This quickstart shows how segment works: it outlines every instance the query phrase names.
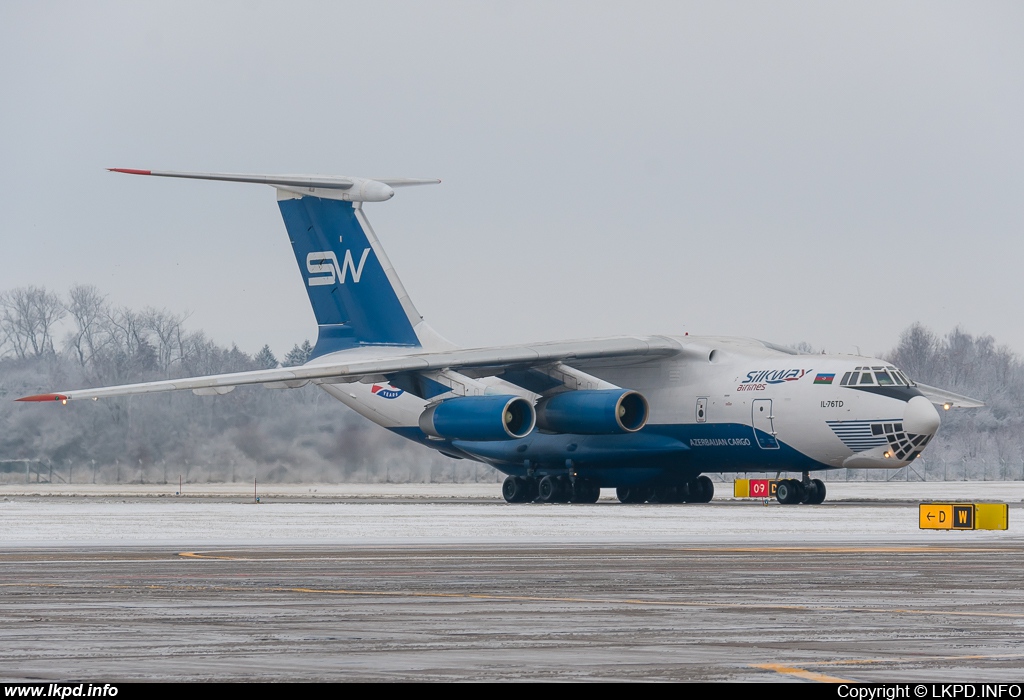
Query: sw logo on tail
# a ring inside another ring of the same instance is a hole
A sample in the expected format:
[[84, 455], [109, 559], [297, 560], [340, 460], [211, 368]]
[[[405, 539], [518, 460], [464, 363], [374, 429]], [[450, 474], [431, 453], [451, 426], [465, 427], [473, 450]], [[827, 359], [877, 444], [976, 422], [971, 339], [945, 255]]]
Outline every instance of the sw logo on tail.
[[370, 252], [370, 248], [364, 248], [357, 267], [354, 263], [353, 258], [350, 250], [346, 250], [342, 265], [339, 266], [337, 257], [333, 251], [310, 252], [307, 256], [307, 270], [312, 276], [308, 278], [309, 286], [331, 285], [338, 281], [342, 284], [346, 283], [347, 272], [351, 271], [352, 283], [359, 283], [367, 257]]

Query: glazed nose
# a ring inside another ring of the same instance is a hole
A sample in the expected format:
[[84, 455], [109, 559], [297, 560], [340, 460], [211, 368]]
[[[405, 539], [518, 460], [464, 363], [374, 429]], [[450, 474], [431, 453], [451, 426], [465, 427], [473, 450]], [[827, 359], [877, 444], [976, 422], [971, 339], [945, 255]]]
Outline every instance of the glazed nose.
[[903, 427], [905, 432], [916, 435], [934, 435], [940, 424], [939, 414], [929, 400], [922, 396], [916, 396], [907, 402], [904, 412]]

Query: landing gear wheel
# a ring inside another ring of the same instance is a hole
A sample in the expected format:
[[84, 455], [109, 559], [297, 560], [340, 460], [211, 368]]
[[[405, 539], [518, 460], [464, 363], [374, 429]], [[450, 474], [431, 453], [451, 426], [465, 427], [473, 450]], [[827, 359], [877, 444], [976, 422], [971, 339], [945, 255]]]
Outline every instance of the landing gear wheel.
[[794, 479], [787, 479], [779, 482], [776, 491], [776, 497], [779, 503], [786, 505], [800, 503], [804, 497], [804, 489], [801, 483]]
[[596, 503], [600, 497], [600, 488], [597, 483], [589, 479], [580, 478], [576, 478], [572, 484], [572, 490], [571, 503]]
[[694, 480], [690, 489], [691, 497], [691, 502], [700, 503], [707, 503], [711, 501], [714, 495], [714, 485], [710, 478], [705, 475], [701, 475]]
[[642, 487], [620, 487], [616, 489], [616, 494], [620, 502], [626, 504], [633, 504], [646, 502], [650, 494], [649, 489]]
[[502, 494], [505, 500], [509, 503], [523, 503], [532, 500], [533, 496], [533, 492], [531, 480], [522, 477], [512, 476], [508, 476], [504, 481], [502, 485]]
[[802, 501], [803, 503], [815, 505], [820, 504], [825, 500], [826, 492], [825, 483], [818, 479], [814, 479], [809, 481], [805, 489], [806, 493]]
[[538, 488], [538, 500], [544, 503], [560, 503], [563, 496], [563, 489], [559, 477], [549, 475], [544, 477], [539, 481]]

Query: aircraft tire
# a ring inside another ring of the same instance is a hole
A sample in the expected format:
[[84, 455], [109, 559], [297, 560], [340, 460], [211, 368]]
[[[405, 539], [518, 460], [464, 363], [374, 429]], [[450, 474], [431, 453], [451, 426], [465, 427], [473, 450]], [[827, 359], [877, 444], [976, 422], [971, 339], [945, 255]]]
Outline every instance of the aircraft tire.
[[562, 485], [558, 477], [549, 475], [541, 478], [538, 484], [538, 500], [543, 503], [555, 503], [562, 502], [563, 492]]
[[596, 503], [600, 497], [600, 488], [597, 483], [589, 479], [577, 478], [572, 484], [572, 492], [571, 503], [585, 503], [589, 504]]
[[787, 479], [779, 482], [776, 491], [776, 498], [780, 504], [788, 505], [800, 503], [803, 499], [804, 495], [804, 490], [800, 482], [794, 479]]
[[521, 496], [520, 491], [520, 487], [515, 476], [507, 476], [502, 485], [502, 497], [509, 503], [518, 503]]
[[806, 484], [802, 484], [803, 488], [803, 495], [800, 502], [803, 504], [813, 504], [817, 495], [817, 485], [812, 481]]
[[783, 505], [788, 505], [792, 500], [794, 493], [791, 481], [792, 480], [786, 479], [778, 482], [776, 489], [776, 498], [779, 503]]
[[714, 493], [714, 484], [707, 475], [702, 475], [693, 480], [698, 489], [690, 489], [697, 492], [697, 497], [693, 499], [693, 502], [704, 503], [708, 503], [713, 499]]
[[817, 505], [823, 503], [826, 497], [827, 490], [824, 482], [818, 479], [814, 479], [810, 481], [814, 488], [815, 493], [813, 499], [807, 501], [807, 503]]
[[649, 490], [642, 487], [617, 487], [616, 494], [619, 501], [624, 504], [636, 504], [645, 502], [649, 496]]
[[535, 496], [533, 486], [530, 479], [516, 476], [507, 476], [502, 485], [502, 494], [505, 500], [509, 503], [523, 503], [532, 500]]

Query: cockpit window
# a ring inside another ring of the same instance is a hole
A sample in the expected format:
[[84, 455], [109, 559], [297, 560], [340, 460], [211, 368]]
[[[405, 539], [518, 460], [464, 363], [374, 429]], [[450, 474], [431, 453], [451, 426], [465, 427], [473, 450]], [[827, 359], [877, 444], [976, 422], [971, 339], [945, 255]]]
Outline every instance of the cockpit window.
[[875, 371], [874, 375], [880, 387], [881, 386], [891, 386], [896, 384], [886, 371]]
[[905, 381], [908, 386], [916, 386], [916, 384], [908, 378], [900, 371], [896, 371], [894, 374]]
[[908, 386], [913, 387], [917, 385], [910, 380], [899, 370], [893, 366], [877, 367], [857, 366], [854, 371], [845, 373], [840, 382], [840, 386]]

